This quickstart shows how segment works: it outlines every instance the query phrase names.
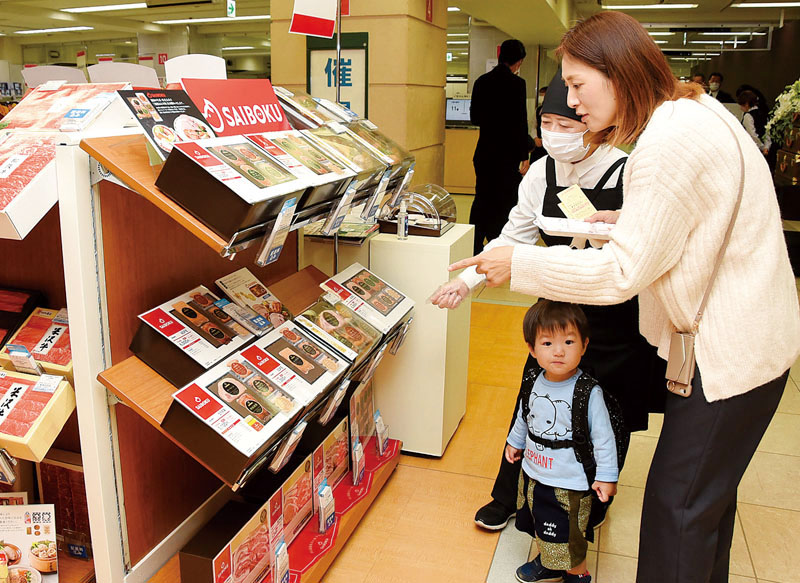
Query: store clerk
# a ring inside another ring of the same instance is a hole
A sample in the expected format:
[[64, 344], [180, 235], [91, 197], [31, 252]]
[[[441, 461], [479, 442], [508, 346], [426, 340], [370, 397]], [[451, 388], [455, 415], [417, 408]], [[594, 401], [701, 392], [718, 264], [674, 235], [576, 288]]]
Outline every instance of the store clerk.
[[[567, 90], [559, 69], [549, 86], [542, 107], [542, 140], [548, 155], [532, 164], [519, 187], [518, 203], [511, 211], [500, 236], [486, 244], [484, 251], [498, 246], [536, 243], [540, 237], [549, 246], [571, 244], [571, 238], [551, 236], [540, 231], [532, 222], [537, 215], [564, 217], [557, 194], [569, 186], [578, 184], [598, 211], [615, 211], [622, 206], [622, 175], [627, 156], [622, 150], [606, 145], [597, 145], [597, 135], [590, 132], [575, 111], [567, 105]], [[639, 333], [637, 297], [622, 304], [613, 306], [583, 306], [591, 328], [592, 338], [581, 364], [582, 368], [597, 378], [602, 386], [619, 400], [629, 431], [646, 430], [651, 395], [663, 394], [663, 370], [659, 370], [655, 352]], [[503, 528], [516, 509], [518, 464], [509, 464], [501, 454], [504, 444], [498, 444], [501, 465], [492, 493], [493, 501], [478, 510], [474, 521], [480, 526], [492, 530]], [[430, 300], [441, 308], [454, 308], [486, 278], [471, 267], [436, 292]], [[529, 356], [526, 369], [536, 362]], [[602, 509], [597, 520], [605, 513]]]

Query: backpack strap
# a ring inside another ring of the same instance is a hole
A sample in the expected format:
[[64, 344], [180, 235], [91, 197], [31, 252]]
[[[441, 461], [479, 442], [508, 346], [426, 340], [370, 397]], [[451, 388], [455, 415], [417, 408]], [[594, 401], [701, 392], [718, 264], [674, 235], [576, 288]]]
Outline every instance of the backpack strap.
[[572, 421], [573, 447], [577, 461], [582, 464], [590, 487], [594, 481], [596, 473], [596, 465], [590, 435], [588, 419], [588, 408], [591, 391], [599, 383], [584, 371], [576, 382], [573, 393], [572, 410]]

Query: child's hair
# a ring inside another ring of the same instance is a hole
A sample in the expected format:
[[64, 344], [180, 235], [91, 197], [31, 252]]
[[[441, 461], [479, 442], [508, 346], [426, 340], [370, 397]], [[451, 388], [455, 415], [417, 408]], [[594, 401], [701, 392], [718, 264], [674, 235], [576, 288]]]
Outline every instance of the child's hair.
[[583, 310], [576, 304], [540, 299], [527, 312], [523, 321], [523, 332], [525, 340], [530, 346], [535, 346], [536, 336], [540, 331], [551, 332], [558, 330], [565, 330], [571, 323], [577, 329], [583, 343], [589, 338], [589, 325]]

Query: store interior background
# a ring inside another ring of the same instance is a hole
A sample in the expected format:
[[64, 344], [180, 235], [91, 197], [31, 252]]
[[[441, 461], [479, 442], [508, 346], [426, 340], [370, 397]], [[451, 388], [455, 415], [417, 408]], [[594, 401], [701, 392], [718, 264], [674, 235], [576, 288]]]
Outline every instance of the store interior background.
[[[426, 18], [427, 0], [350, 0], [351, 15], [343, 19], [343, 31], [369, 33], [369, 119], [418, 158], [414, 183], [441, 184], [456, 197], [460, 222], [467, 222], [475, 182], [471, 159], [478, 134], [476, 128], [446, 126], [446, 98], [468, 98], [475, 79], [486, 71], [503, 39], [519, 38], [529, 53], [521, 72], [528, 86], [529, 120], [533, 124], [537, 88], [548, 83], [556, 68], [554, 51], [562, 34], [578, 19], [603, 9], [597, 1], [549, 0], [432, 0], [432, 21]], [[324, 581], [382, 581], [483, 580], [496, 549], [471, 522], [475, 510], [487, 500], [499, 456], [486, 442], [502, 443], [519, 376], [518, 365], [524, 358], [517, 332], [524, 309], [517, 295], [488, 289], [479, 296], [472, 313], [468, 412], [442, 460], [405, 456], [398, 472]], [[157, 56], [205, 53], [225, 57], [229, 78], [267, 78], [290, 89], [306, 87], [306, 38], [288, 33], [293, 0], [238, 0], [236, 18], [225, 18], [225, 0], [164, 6], [120, 0], [0, 0], [0, 82], [22, 82], [21, 69], [26, 64], [78, 65], [78, 52], [86, 52], [84, 67], [108, 58], [117, 62], [152, 63], [160, 77], [165, 77]], [[743, 82], [758, 87], [770, 101], [800, 76], [800, 8], [738, 8], [739, 0], [697, 0], [697, 8], [629, 10], [652, 32], [677, 76], [720, 71], [726, 76], [723, 89], [731, 94]], [[733, 582], [787, 581], [800, 555], [796, 547], [798, 507], [795, 487], [799, 457], [800, 372], [794, 371], [776, 422], [782, 433], [772, 429], [745, 483], [734, 551]], [[628, 491], [594, 551], [592, 569], [601, 573], [598, 583], [629, 581], [635, 565], [637, 514], [646, 471], [659, 428], [657, 422], [650, 432], [636, 437], [638, 448], [621, 486]], [[174, 581], [175, 559], [160, 580]], [[642, 0], [607, 0], [608, 5], [640, 4]], [[421, 521], [435, 522], [422, 537], [417, 529]], [[494, 565], [499, 581], [510, 570]], [[45, 32], [64, 27], [83, 27], [73, 31]], [[495, 345], [513, 347], [498, 356]], [[454, 549], [448, 557], [438, 551], [444, 546]], [[152, 516], [132, 517], [146, 524]], [[782, 508], [774, 509], [774, 500], [784, 500]]]

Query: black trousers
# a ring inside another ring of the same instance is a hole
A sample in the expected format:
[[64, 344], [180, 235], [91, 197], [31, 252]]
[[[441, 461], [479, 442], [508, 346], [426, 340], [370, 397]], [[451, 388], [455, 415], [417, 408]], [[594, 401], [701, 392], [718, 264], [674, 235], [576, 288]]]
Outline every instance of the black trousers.
[[474, 247], [474, 255], [478, 254], [483, 250], [484, 240], [491, 241], [499, 236], [512, 208], [517, 204], [518, 196], [518, 189], [523, 176], [519, 172], [519, 162], [477, 162], [473, 162], [476, 175], [475, 197], [470, 212], [469, 222], [475, 226]]
[[745, 394], [708, 404], [703, 395], [700, 371], [696, 372], [691, 397], [685, 398], [668, 394], [663, 426], [647, 480], [642, 516], [638, 560], [637, 583], [727, 583], [731, 544], [733, 535], [738, 485], [779, 404], [789, 372]]

